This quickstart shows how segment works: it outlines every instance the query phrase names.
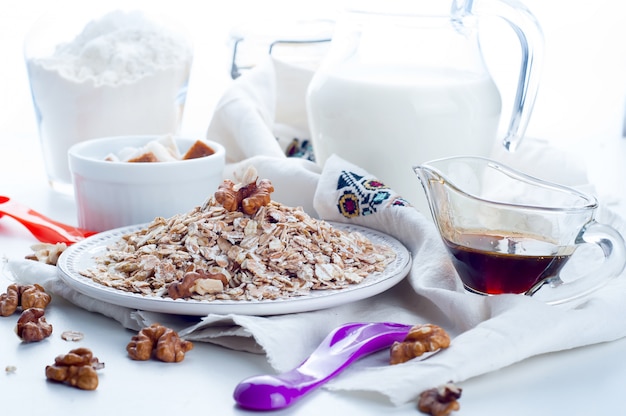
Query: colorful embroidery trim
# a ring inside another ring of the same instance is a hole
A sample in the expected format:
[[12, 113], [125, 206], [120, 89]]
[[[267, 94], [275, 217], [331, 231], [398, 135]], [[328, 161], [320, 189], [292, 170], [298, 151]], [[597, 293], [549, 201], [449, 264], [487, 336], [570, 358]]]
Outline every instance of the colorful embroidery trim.
[[344, 217], [351, 218], [359, 216], [366, 216], [376, 213], [379, 208], [389, 202], [393, 206], [407, 206], [410, 204], [405, 200], [398, 197], [394, 197], [391, 189], [382, 182], [373, 178], [367, 178], [362, 175], [347, 171], [342, 171], [338, 179], [337, 186], [337, 190], [342, 192], [339, 196], [337, 203], [337, 207], [339, 211]]

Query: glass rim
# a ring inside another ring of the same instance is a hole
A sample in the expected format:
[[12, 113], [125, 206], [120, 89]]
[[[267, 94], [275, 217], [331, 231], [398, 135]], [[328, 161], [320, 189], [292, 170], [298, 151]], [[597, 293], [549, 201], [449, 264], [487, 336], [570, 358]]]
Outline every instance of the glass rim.
[[[597, 198], [593, 195], [586, 193], [575, 188], [539, 178], [528, 174], [495, 160], [484, 157], [476, 156], [452, 156], [428, 161], [413, 167], [414, 171], [424, 168], [427, 168], [442, 178], [445, 178], [445, 184], [459, 193], [479, 202], [501, 207], [508, 207], [512, 209], [520, 209], [553, 212], [578, 212], [593, 211], [599, 207]], [[567, 206], [543, 205], [526, 203], [508, 202], [491, 199], [471, 193], [466, 190], [460, 188], [455, 182], [448, 179], [446, 174], [437, 165], [441, 163], [455, 161], [471, 161], [483, 163], [485, 168], [495, 169], [512, 178], [520, 180], [523, 182], [543, 188], [550, 189], [574, 196], [585, 202], [580, 205]]]

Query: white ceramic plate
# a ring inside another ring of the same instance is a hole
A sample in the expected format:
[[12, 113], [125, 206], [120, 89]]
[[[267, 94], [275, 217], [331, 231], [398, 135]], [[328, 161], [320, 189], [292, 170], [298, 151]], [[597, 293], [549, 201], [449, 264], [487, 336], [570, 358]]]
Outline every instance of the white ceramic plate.
[[104, 253], [107, 247], [119, 239], [122, 235], [142, 229], [145, 225], [125, 227], [97, 234], [71, 246], [63, 252], [57, 263], [59, 276], [63, 281], [76, 290], [88, 296], [116, 305], [136, 309], [173, 314], [202, 316], [213, 313], [218, 314], [271, 315], [301, 312], [322, 309], [363, 299], [376, 295], [390, 288], [402, 280], [407, 275], [411, 265], [411, 254], [396, 238], [377, 231], [362, 227], [337, 223], [332, 224], [337, 227], [349, 231], [359, 231], [375, 243], [384, 244], [393, 248], [397, 255], [396, 259], [383, 272], [370, 275], [360, 283], [336, 290], [322, 290], [312, 291], [304, 296], [272, 300], [245, 301], [239, 300], [224, 300], [202, 301], [190, 299], [172, 299], [126, 292], [102, 285], [82, 275], [78, 272], [93, 266], [95, 257]]

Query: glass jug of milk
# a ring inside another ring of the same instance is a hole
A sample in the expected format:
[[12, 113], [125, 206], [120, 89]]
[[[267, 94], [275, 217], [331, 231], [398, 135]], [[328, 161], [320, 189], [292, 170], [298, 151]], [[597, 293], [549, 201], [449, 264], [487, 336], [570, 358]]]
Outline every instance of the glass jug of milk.
[[412, 166], [429, 160], [456, 155], [488, 156], [494, 148], [502, 106], [499, 92], [486, 67], [480, 51], [477, 22], [484, 16], [500, 17], [510, 24], [519, 38], [522, 58], [517, 91], [509, 128], [503, 143], [512, 152], [519, 143], [527, 126], [537, 90], [543, 37], [534, 17], [522, 4], [507, 0], [455, 0], [451, 3], [439, 0], [388, 1], [360, 2], [337, 20], [335, 31], [329, 50], [309, 85], [306, 101], [311, 138], [317, 163], [323, 165], [332, 153], [367, 170], [427, 215], [427, 206], [421, 191], [414, 183]]

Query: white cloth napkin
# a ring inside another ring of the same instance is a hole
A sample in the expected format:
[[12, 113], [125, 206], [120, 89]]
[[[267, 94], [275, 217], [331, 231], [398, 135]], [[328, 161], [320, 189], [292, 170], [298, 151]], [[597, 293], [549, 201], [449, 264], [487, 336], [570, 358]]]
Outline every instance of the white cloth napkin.
[[217, 104], [215, 111], [207, 131], [207, 139], [219, 142], [225, 146], [227, 163], [237, 162], [252, 157], [262, 155], [276, 157], [283, 157], [287, 149], [295, 141], [299, 144], [308, 139], [308, 124], [304, 97], [313, 72], [304, 68], [292, 66], [280, 61], [268, 58], [252, 70], [237, 78]]
[[[423, 361], [413, 361], [393, 366], [388, 365], [389, 351], [382, 351], [358, 361], [324, 387], [336, 391], [368, 391], [381, 393], [394, 404], [402, 404], [415, 399], [421, 391], [449, 381], [461, 383], [465, 380], [507, 366], [535, 355], [618, 339], [626, 335], [623, 318], [626, 314], [626, 273], [583, 300], [558, 306], [549, 306], [533, 298], [514, 295], [483, 297], [465, 293], [433, 224], [391, 191], [363, 187], [363, 182], [372, 179], [367, 172], [337, 157], [332, 157], [321, 170], [311, 161], [285, 157], [281, 146], [276, 146], [271, 117], [277, 96], [272, 91], [274, 73], [270, 65], [249, 72], [225, 95], [207, 135], [225, 134], [221, 139], [230, 145], [232, 159], [226, 176], [236, 176], [253, 164], [261, 177], [272, 179], [276, 188], [275, 199], [286, 204], [303, 206], [308, 212], [325, 219], [362, 225], [390, 234], [402, 242], [412, 252], [413, 264], [408, 277], [391, 289], [371, 298], [317, 311], [266, 317], [234, 315], [210, 315], [190, 322], [189, 318], [135, 310], [111, 305], [75, 292], [56, 277], [56, 268], [35, 262], [15, 260], [6, 264], [6, 271], [19, 283], [42, 283], [52, 293], [63, 297], [83, 308], [109, 316], [128, 328], [137, 330], [153, 322], [159, 322], [174, 328], [190, 340], [211, 342], [235, 349], [264, 353], [272, 367], [278, 372], [289, 370], [304, 360], [330, 331], [343, 323], [359, 321], [390, 321], [410, 324], [433, 323], [441, 326], [452, 335], [451, 347]], [[546, 147], [537, 142], [523, 159], [539, 171]], [[626, 223], [607, 209], [597, 217], [626, 234]], [[358, 211], [341, 203], [341, 197], [351, 191], [359, 202]], [[562, 179], [575, 178], [571, 184], [584, 184], [587, 179], [576, 170]], [[554, 154], [549, 153], [550, 164], [554, 162]]]

